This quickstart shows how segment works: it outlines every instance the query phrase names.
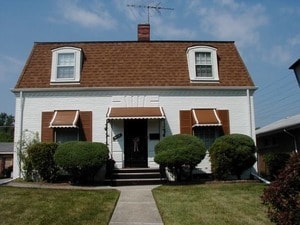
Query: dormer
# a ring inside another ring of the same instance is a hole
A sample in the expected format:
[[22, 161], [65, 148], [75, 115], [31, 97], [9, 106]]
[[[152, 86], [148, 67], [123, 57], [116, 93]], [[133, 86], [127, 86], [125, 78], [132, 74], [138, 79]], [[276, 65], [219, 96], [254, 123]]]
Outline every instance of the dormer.
[[79, 83], [80, 81], [80, 76], [82, 61], [82, 51], [80, 48], [70, 47], [60, 47], [62, 48], [57, 48], [52, 50], [52, 57], [51, 78], [51, 82], [52, 84], [59, 83]]
[[195, 46], [188, 48], [187, 51], [186, 50], [188, 66], [190, 81], [193, 82], [212, 82], [219, 81], [218, 67], [217, 54], [217, 49], [209, 46]]

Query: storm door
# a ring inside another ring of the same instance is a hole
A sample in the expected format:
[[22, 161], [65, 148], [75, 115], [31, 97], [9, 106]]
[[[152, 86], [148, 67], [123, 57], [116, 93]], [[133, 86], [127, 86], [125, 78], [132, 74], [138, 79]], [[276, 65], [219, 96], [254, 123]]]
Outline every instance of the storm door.
[[127, 119], [129, 120], [124, 120], [124, 145], [125, 163], [125, 167], [146, 167], [148, 166], [148, 162], [147, 157], [148, 159], [147, 142], [147, 120], [145, 119]]

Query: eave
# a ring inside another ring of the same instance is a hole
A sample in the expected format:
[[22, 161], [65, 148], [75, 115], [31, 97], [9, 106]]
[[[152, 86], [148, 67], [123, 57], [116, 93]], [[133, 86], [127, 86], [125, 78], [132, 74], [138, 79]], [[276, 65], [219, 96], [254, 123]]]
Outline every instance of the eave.
[[191, 87], [183, 86], [141, 86], [139, 87], [72, 87], [68, 88], [64, 87], [46, 88], [17, 88], [11, 89], [11, 92], [15, 93], [22, 92], [55, 92], [60, 91], [58, 92], [79, 91], [106, 91], [127, 90], [251, 90], [255, 91], [259, 88], [255, 86], [189, 86]]

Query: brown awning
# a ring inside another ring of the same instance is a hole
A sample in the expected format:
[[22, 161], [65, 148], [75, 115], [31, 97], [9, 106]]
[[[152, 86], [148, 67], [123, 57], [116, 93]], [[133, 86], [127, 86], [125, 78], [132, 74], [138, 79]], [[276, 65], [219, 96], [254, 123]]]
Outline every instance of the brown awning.
[[162, 107], [112, 107], [108, 109], [107, 116], [108, 119], [164, 119], [165, 117]]
[[76, 128], [79, 115], [79, 111], [77, 110], [55, 110], [49, 127], [52, 128]]
[[193, 125], [193, 127], [198, 126], [222, 126], [221, 120], [219, 118], [216, 109], [192, 109]]

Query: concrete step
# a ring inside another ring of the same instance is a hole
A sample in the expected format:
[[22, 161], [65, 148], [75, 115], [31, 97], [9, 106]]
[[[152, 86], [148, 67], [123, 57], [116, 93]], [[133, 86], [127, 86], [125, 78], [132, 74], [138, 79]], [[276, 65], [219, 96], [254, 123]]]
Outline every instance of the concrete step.
[[112, 185], [112, 186], [131, 185], [142, 185], [161, 184], [165, 182], [166, 182], [166, 178], [161, 176], [159, 169], [154, 168], [126, 168], [122, 169], [115, 169], [112, 174], [111, 178], [106, 180], [106, 183]]

